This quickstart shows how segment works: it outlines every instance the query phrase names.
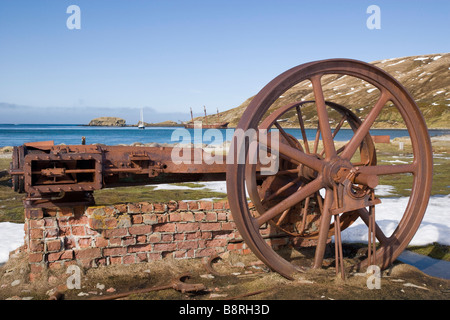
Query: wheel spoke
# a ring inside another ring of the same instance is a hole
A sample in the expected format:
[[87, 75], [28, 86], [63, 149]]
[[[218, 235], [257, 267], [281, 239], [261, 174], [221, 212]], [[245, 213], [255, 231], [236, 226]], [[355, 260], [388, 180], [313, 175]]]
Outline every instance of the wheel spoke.
[[281, 159], [283, 159], [297, 166], [299, 166], [301, 163], [300, 162], [289, 157], [285, 155], [280, 153], [279, 155]]
[[321, 268], [324, 256], [326, 244], [328, 237], [329, 230], [331, 221], [331, 215], [329, 211], [333, 202], [333, 190], [327, 189], [324, 202], [320, 221], [319, 230], [319, 234], [316, 248], [314, 261], [313, 268]]
[[316, 103], [317, 113], [319, 120], [319, 125], [322, 137], [326, 158], [327, 159], [331, 159], [336, 155], [336, 151], [334, 145], [331, 129], [329, 123], [329, 119], [327, 110], [320, 79], [321, 79], [321, 75], [317, 75], [310, 78], [312, 84]]
[[280, 132], [282, 135], [287, 141], [291, 147], [296, 148], [297, 148], [294, 141], [291, 138], [281, 126], [276, 120], [274, 123], [274, 124]]
[[345, 148], [346, 145], [345, 145], [341, 147], [335, 152], [339, 155], [341, 152], [342, 154], [342, 152]]
[[306, 153], [310, 154], [309, 146], [305, 129], [303, 120], [300, 106], [296, 106], [296, 109], [300, 127], [304, 143]]
[[386, 165], [366, 166], [362, 166], [358, 167], [359, 172], [364, 174], [373, 175], [388, 175], [392, 174], [411, 173], [415, 173], [417, 169], [417, 165], [414, 163], [410, 164], [394, 165]]
[[[388, 239], [376, 222], [375, 224], [375, 235], [381, 245], [384, 245], [388, 243]], [[362, 208], [357, 210], [358, 215], [359, 215], [368, 228], [370, 223], [370, 218], [369, 213], [366, 208]]]
[[277, 226], [280, 226], [283, 222], [292, 208], [291, 206], [290, 208], [286, 209], [276, 223]]
[[259, 216], [255, 220], [255, 224], [259, 227], [268, 221], [281, 214], [289, 208], [294, 206], [303, 200], [307, 197], [316, 192], [322, 187], [322, 180], [321, 175], [314, 180], [306, 185], [300, 188], [295, 192], [291, 195], [275, 205]]
[[382, 91], [380, 97], [373, 108], [371, 110], [366, 118], [350, 140], [343, 152], [342, 151], [341, 157], [344, 159], [350, 160], [353, 156], [357, 149], [361, 144], [363, 140], [369, 132], [370, 128], [371, 128], [375, 120], [384, 106], [390, 99], [390, 95], [386, 91]]
[[347, 118], [346, 116], [343, 116], [338, 124], [334, 130], [332, 134], [332, 137], [335, 138], [335, 137], [341, 128], [344, 122]]
[[[345, 114], [341, 119], [340, 121], [334, 130], [333, 131], [332, 136], [333, 140], [337, 134], [342, 126], [346, 119], [346, 118]], [[340, 154], [338, 153], [342, 152], [343, 148], [341, 148], [335, 152], [337, 153], [335, 154]], [[326, 150], [322, 150], [322, 153], [321, 151], [320, 156], [324, 156], [323, 155], [325, 151]]]
[[315, 157], [305, 153], [284, 143], [278, 143], [272, 146], [271, 139], [259, 139], [260, 143], [267, 146], [272, 150], [276, 151], [283, 157], [287, 159], [291, 159], [296, 161], [309, 167], [317, 171], [321, 172], [323, 164], [321, 160], [320, 160]]
[[315, 141], [314, 140], [313, 154], [316, 154], [318, 150], [319, 141], [320, 135], [320, 129], [318, 128], [316, 132]]
[[307, 197], [305, 201], [303, 210], [302, 214], [302, 218], [301, 227], [299, 231], [300, 235], [301, 234], [304, 232], [306, 224], [306, 219], [307, 217], [309, 204], [311, 197]]
[[293, 186], [297, 183], [303, 178], [299, 176], [282, 187], [278, 189], [273, 193], [268, 196], [268, 197], [261, 200], [261, 203], [266, 203], [266, 202], [271, 200], [279, 195], [288, 189]]
[[286, 169], [288, 170], [283, 170], [279, 171], [274, 175], [278, 176], [287, 175], [298, 174], [299, 170], [300, 169]]

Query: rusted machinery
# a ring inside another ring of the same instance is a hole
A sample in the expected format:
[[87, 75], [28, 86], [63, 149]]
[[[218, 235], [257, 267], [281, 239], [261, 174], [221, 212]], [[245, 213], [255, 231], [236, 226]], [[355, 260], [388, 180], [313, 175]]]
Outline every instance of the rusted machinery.
[[[265, 264], [289, 279], [302, 268], [278, 254], [265, 240], [259, 229], [268, 223], [293, 237], [317, 239], [313, 268], [322, 267], [327, 240], [335, 235], [336, 270], [341, 269], [342, 275], [348, 266], [344, 264], [340, 233], [360, 217], [367, 226], [369, 243], [367, 254], [353, 265], [359, 268], [374, 264], [384, 268], [391, 264], [409, 243], [419, 227], [427, 206], [431, 190], [432, 170], [432, 152], [427, 127], [419, 109], [404, 87], [384, 71], [367, 63], [346, 59], [330, 59], [300, 65], [281, 74], [264, 87], [253, 99], [245, 111], [236, 129], [244, 131], [252, 130], [268, 133], [264, 140], [261, 134], [256, 136], [257, 144], [264, 145], [279, 158], [277, 173], [262, 176], [259, 164], [252, 162], [258, 149], [252, 148], [244, 136], [235, 134], [231, 146], [233, 157], [227, 164], [205, 164], [177, 165], [170, 159], [171, 148], [122, 147], [114, 146], [55, 146], [48, 144], [29, 144], [15, 148], [11, 170], [15, 190], [27, 193], [25, 206], [66, 205], [72, 203], [93, 203], [92, 191], [105, 187], [179, 181], [224, 180], [226, 175], [228, 199], [237, 227], [248, 246]], [[411, 162], [404, 164], [378, 164], [376, 150], [369, 131], [377, 118], [391, 105], [396, 108], [408, 130], [412, 147]], [[388, 236], [377, 223], [375, 212], [380, 201], [375, 190], [380, 178], [389, 175], [405, 175], [411, 177], [411, 190], [409, 201], [395, 230]], [[332, 96], [325, 98], [322, 82], [341, 78], [345, 76], [363, 82], [378, 93], [369, 111], [363, 120], [350, 110], [352, 106], [343, 106], [332, 102]], [[276, 108], [271, 108], [286, 91], [305, 81], [309, 82], [314, 99], [305, 100], [300, 97], [298, 102]], [[286, 118], [296, 116], [302, 137], [298, 140], [286, 132], [282, 125]], [[342, 127], [352, 128], [353, 135], [348, 142], [340, 146], [333, 139]], [[316, 125], [317, 133], [314, 141], [308, 141], [304, 128]], [[268, 136], [275, 131], [279, 133], [278, 143], [274, 143]], [[202, 151], [192, 148], [193, 153]]]
[[[10, 168], [14, 190], [18, 192], [25, 192], [27, 195], [24, 201], [26, 207], [72, 206], [77, 205], [94, 205], [93, 191], [111, 187], [187, 181], [225, 180], [225, 162], [221, 164], [207, 165], [203, 162], [188, 164], [177, 164], [172, 161], [172, 148], [162, 147], [103, 146], [95, 145], [72, 145], [62, 146], [54, 145], [52, 141], [33, 143], [27, 143], [22, 146], [14, 147], [13, 158]], [[201, 158], [195, 154], [201, 153], [202, 149], [189, 149], [192, 159]]]

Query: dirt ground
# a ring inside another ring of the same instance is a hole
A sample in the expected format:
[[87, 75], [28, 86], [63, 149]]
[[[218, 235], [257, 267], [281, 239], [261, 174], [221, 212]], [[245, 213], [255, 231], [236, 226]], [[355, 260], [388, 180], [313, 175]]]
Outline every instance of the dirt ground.
[[[8, 262], [0, 268], [0, 300], [47, 300], [56, 295], [58, 299], [69, 300], [96, 300], [115, 296], [122, 293], [160, 286], [169, 285], [168, 289], [149, 292], [136, 292], [124, 297], [115, 297], [124, 300], [184, 300], [188, 301], [221, 300], [376, 300], [450, 300], [450, 281], [429, 276], [412, 266], [398, 262], [382, 272], [379, 278], [359, 272], [347, 273], [345, 281], [335, 274], [334, 262], [332, 258], [325, 259], [324, 265], [328, 265], [319, 270], [311, 269], [295, 275], [293, 280], [286, 279], [268, 269], [252, 254], [244, 256], [225, 254], [209, 263], [210, 268], [206, 267], [208, 259], [177, 260], [166, 258], [160, 261], [129, 265], [99, 267], [80, 271], [79, 284], [77, 289], [76, 272], [72, 270], [51, 270], [43, 273], [41, 278], [31, 283], [28, 281], [29, 269], [24, 252], [12, 256]], [[191, 274], [189, 278], [183, 279], [185, 283], [203, 284], [203, 289], [196, 292], [180, 292], [171, 287], [172, 282], [187, 273]], [[307, 265], [312, 263], [312, 253], [306, 249], [301, 252], [287, 252], [298, 264]]]

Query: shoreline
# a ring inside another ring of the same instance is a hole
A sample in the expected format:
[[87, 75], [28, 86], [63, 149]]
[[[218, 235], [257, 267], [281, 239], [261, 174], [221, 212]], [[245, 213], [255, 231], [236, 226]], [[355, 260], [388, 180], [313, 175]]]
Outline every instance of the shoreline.
[[[13, 127], [22, 125], [29, 126], [63, 126], [86, 127], [97, 127], [120, 128], [127, 128], [138, 127], [138, 124], [128, 125], [126, 124], [122, 126], [108, 125], [97, 125], [81, 124], [59, 123], [56, 124], [42, 123], [35, 124], [31, 123], [0, 123], [0, 125]], [[146, 123], [145, 126], [148, 127], [157, 127], [161, 128], [170, 127], [184, 127], [184, 124], [176, 124], [150, 123]], [[387, 127], [379, 127], [370, 129], [371, 131], [382, 130], [389, 130], [396, 131], [407, 130], [407, 127], [401, 128], [394, 128], [386, 126]], [[428, 131], [433, 131], [446, 130], [450, 131], [450, 127], [427, 127]], [[290, 126], [286, 129], [300, 129], [300, 126]], [[317, 129], [317, 127], [313, 126], [305, 126], [305, 129]], [[236, 129], [237, 126], [227, 126], [226, 130], [227, 129]], [[351, 129], [348, 127], [343, 127], [342, 129]]]
[[[138, 125], [123, 125], [119, 126], [113, 125], [96, 125], [82, 124], [74, 125], [74, 126], [91, 127], [110, 127], [114, 128], [131, 127], [138, 127]], [[185, 125], [181, 124], [167, 124], [163, 125], [155, 124], [145, 124], [145, 127], [162, 127], [160, 128], [169, 127], [182, 127]]]
[[[110, 146], [126, 146], [149, 147], [196, 147], [194, 143], [164, 143], [150, 142], [146, 143], [138, 142], [134, 142], [132, 143], [110, 144], [95, 143], [91, 145]], [[203, 143], [202, 146], [203, 149], [216, 149], [223, 149], [228, 148], [232, 141], [226, 140], [219, 144], [207, 144]], [[447, 134], [443, 134], [429, 137], [432, 142], [450, 142], [450, 132]], [[5, 146], [0, 148], [0, 158], [6, 158], [8, 154], [11, 156], [13, 146]], [[399, 141], [406, 141], [410, 139], [407, 135], [403, 137], [398, 137], [390, 139], [390, 143], [395, 143]], [[336, 140], [335, 143], [340, 145], [349, 142], [345, 141]], [[64, 143], [59, 145], [65, 145]]]
[[[7, 126], [18, 126], [22, 125], [31, 126], [63, 126], [86, 127], [115, 127], [119, 128], [124, 127], [137, 127], [137, 124], [129, 125], [118, 126], [110, 125], [94, 125], [84, 124], [62, 123], [58, 123], [54, 124], [48, 123], [36, 123], [38, 124], [30, 123], [0, 123], [0, 125]], [[185, 124], [164, 124], [156, 123], [154, 124], [150, 123], [146, 123], [146, 127], [162, 127], [160, 128], [169, 127], [183, 127]], [[401, 128], [397, 128], [399, 127], [394, 128], [386, 126], [387, 127], [382, 127], [372, 128], [369, 130], [407, 130], [407, 127]], [[449, 130], [450, 132], [450, 127], [428, 127], [428, 131], [439, 130]], [[300, 126], [290, 126], [286, 129], [300, 129]], [[317, 127], [311, 126], [305, 126], [305, 129], [317, 129]], [[227, 129], [234, 129], [238, 126], [227, 126]], [[341, 129], [351, 129], [348, 127], [344, 127]]]
[[[119, 128], [124, 127], [138, 127], [138, 125], [130, 125], [118, 126], [110, 125], [112, 126], [106, 125], [97, 125], [81, 124], [77, 124], [73, 126], [94, 127], [115, 127]], [[154, 124], [146, 124], [145, 127], [158, 127], [162, 128], [169, 127], [184, 127], [184, 125], [182, 124], [176, 124], [172, 125], [168, 124], [164, 125]], [[372, 131], [381, 130], [389, 130], [396, 131], [407, 130], [407, 128], [396, 128], [384, 127], [380, 127], [378, 128], [373, 128], [369, 129]], [[446, 130], [450, 131], [450, 127], [446, 128], [447, 127], [441, 128], [437, 127], [439, 128], [428, 128], [428, 131], [433, 131]], [[284, 129], [302, 129], [299, 127], [293, 126], [291, 127], [287, 127]], [[226, 128], [222, 128], [225, 129], [236, 129], [237, 126], [229, 126]], [[305, 126], [305, 129], [317, 129], [317, 127], [311, 127]], [[344, 129], [350, 129], [352, 128], [346, 127], [341, 128]]]

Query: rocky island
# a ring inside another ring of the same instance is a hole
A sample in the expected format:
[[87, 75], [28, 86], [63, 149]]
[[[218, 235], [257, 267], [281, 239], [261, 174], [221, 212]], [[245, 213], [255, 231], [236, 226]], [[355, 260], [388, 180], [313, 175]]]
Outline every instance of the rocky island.
[[[115, 117], [101, 117], [93, 119], [85, 126], [101, 126], [124, 127], [136, 127], [139, 125], [137, 124], [127, 125], [126, 120], [121, 118]], [[178, 122], [167, 120], [169, 121], [165, 121], [157, 123], [148, 123], [144, 122], [145, 127], [181, 127], [184, 125], [182, 124], [176, 123]]]
[[168, 120], [166, 121], [165, 121], [157, 123], [146, 123], [145, 121], [145, 126], [148, 127], [182, 127], [183, 125], [176, 122], [174, 121]]
[[116, 117], [101, 117], [93, 119], [89, 122], [88, 126], [111, 126], [122, 127], [126, 126], [126, 120]]

